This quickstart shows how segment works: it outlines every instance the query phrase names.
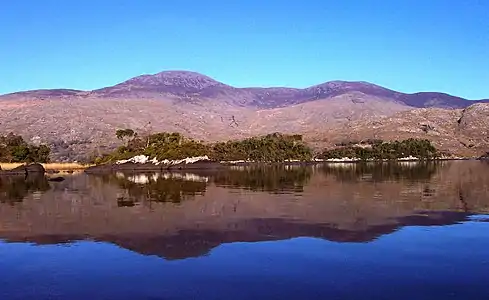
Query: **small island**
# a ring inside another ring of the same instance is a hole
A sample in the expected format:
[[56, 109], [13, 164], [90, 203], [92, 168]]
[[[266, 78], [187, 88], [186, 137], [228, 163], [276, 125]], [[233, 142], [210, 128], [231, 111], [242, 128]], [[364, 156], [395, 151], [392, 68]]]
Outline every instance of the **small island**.
[[119, 129], [115, 135], [124, 143], [114, 151], [94, 158], [94, 166], [86, 170], [87, 173], [115, 171], [150, 171], [180, 169], [212, 169], [238, 165], [273, 164], [305, 164], [331, 162], [356, 162], [407, 161], [453, 159], [459, 159], [449, 154], [441, 152], [427, 139], [410, 139], [399, 141], [370, 140], [338, 144], [331, 148], [318, 150], [312, 148], [304, 142], [302, 135], [295, 135], [276, 133], [239, 140], [232, 140], [224, 142], [208, 143], [184, 137], [179, 133], [170, 133], [164, 132], [142, 136], [131, 129]]

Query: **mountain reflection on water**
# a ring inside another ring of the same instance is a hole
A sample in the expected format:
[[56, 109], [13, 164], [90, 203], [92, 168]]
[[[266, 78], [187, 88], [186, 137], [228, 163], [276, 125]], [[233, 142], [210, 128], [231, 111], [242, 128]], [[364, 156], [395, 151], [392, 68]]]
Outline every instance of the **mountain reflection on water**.
[[489, 165], [478, 161], [456, 162], [381, 164], [335, 164], [304, 167], [287, 166], [234, 168], [220, 172], [198, 171], [177, 173], [82, 175], [68, 176], [65, 181], [48, 183], [45, 178], [30, 179], [0, 178], [0, 239], [9, 242], [31, 242], [39, 244], [63, 243], [85, 239], [112, 243], [142, 254], [155, 255], [169, 259], [177, 259], [204, 255], [218, 245], [231, 242], [277, 240], [303, 236], [321, 238], [337, 242], [365, 243], [395, 231], [404, 226], [425, 226], [454, 224], [466, 220], [472, 216], [489, 213]]

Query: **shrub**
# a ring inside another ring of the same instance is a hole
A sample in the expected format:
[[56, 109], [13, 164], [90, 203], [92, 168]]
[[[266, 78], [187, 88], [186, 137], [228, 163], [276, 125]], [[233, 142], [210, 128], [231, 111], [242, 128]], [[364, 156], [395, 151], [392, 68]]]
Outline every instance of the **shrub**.
[[45, 163], [49, 162], [49, 156], [51, 151], [49, 147], [45, 145], [41, 145], [37, 146], [30, 144], [23, 140], [21, 136], [10, 133], [5, 136], [0, 136], [0, 161], [5, 162], [22, 162], [33, 163], [31, 162]]

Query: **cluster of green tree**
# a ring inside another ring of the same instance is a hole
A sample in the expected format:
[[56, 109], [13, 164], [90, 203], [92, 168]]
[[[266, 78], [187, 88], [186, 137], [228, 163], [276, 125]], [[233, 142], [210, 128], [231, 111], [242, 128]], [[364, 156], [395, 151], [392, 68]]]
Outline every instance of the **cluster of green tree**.
[[367, 181], [374, 182], [397, 181], [403, 181], [416, 182], [420, 181], [425, 182], [433, 177], [437, 172], [442, 162], [426, 161], [407, 165], [394, 163], [364, 163], [352, 164], [348, 167], [341, 167], [334, 165], [325, 164], [321, 166], [320, 171], [327, 175], [331, 175], [341, 182], [350, 182]]
[[117, 148], [114, 152], [95, 158], [94, 162], [97, 164], [111, 162], [130, 158], [137, 155], [145, 155], [159, 160], [168, 159], [172, 160], [181, 159], [188, 157], [203, 156], [209, 154], [210, 146], [201, 142], [186, 138], [179, 133], [158, 133], [145, 136], [141, 136], [129, 128], [116, 131], [116, 135], [119, 139], [124, 141], [124, 145]]
[[38, 146], [27, 143], [21, 136], [10, 133], [4, 136], [0, 136], [0, 161], [5, 162], [22, 162], [33, 163], [31, 162], [45, 163], [49, 161], [50, 149], [47, 145], [40, 145]]
[[120, 139], [124, 141], [124, 145], [119, 147], [116, 151], [102, 156], [95, 159], [95, 163], [99, 164], [123, 159], [127, 159], [136, 155], [145, 155], [159, 160], [166, 159], [182, 159], [188, 157], [202, 156], [207, 155], [211, 160], [218, 161], [225, 161], [246, 160], [258, 162], [282, 162], [286, 160], [294, 160], [307, 161], [312, 159], [313, 155], [312, 151], [302, 140], [302, 135], [285, 135], [276, 133], [258, 137], [253, 137], [241, 140], [213, 143], [206, 143], [187, 138], [178, 133], [158, 133], [145, 136], [141, 136], [130, 129], [121, 129], [116, 132], [116, 136]]
[[431, 159], [439, 157], [441, 154], [432, 144], [428, 139], [416, 139], [410, 138], [410, 139], [399, 141], [385, 142], [378, 140], [375, 141], [371, 144], [362, 145], [358, 144], [339, 147], [337, 148], [325, 150], [317, 157], [321, 159], [347, 158], [355, 158], [363, 160], [384, 160], [382, 159], [393, 160], [410, 156], [422, 159]]
[[[287, 160], [308, 161], [312, 160], [314, 156], [312, 149], [304, 143], [301, 135], [288, 135], [276, 133], [239, 140], [213, 143], [206, 143], [187, 138], [179, 133], [170, 133], [164, 132], [141, 136], [131, 129], [121, 129], [116, 131], [116, 136], [125, 143], [115, 151], [95, 159], [95, 163], [100, 164], [130, 158], [137, 155], [143, 155], [160, 160], [167, 159], [182, 159], [188, 157], [202, 156], [206, 155], [213, 161], [234, 161], [241, 160], [259, 162], [283, 162]], [[422, 159], [438, 158], [442, 154], [426, 139], [408, 139], [400, 141], [386, 142], [379, 140], [369, 140], [354, 142], [344, 142], [339, 144], [333, 149], [327, 149], [315, 156], [321, 159], [342, 158], [346, 157], [364, 160], [393, 160], [410, 156]]]
[[263, 136], [247, 138], [242, 140], [217, 143], [211, 146], [211, 156], [217, 160], [224, 161], [246, 160], [258, 162], [282, 162], [287, 160], [310, 161], [313, 157], [313, 152], [303, 141], [301, 135], [287, 135], [278, 133], [274, 133]]

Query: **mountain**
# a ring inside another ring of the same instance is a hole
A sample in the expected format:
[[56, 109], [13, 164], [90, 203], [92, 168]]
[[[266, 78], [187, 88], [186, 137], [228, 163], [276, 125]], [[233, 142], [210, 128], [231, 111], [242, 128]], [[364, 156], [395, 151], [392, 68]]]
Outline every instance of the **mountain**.
[[[202, 74], [186, 71], [167, 71], [152, 75], [142, 75], [112, 86], [90, 91], [67, 89], [38, 90], [18, 92], [0, 96], [0, 133], [15, 132], [34, 142], [48, 143], [54, 148], [53, 159], [63, 161], [81, 160], [90, 155], [108, 151], [120, 144], [113, 133], [119, 128], [129, 128], [141, 132], [176, 131], [193, 138], [211, 141], [245, 137], [273, 132], [296, 133], [303, 134], [325, 145], [336, 135], [350, 135], [349, 130], [359, 122], [368, 129], [371, 121], [381, 120], [416, 109], [428, 109], [436, 114], [446, 110], [448, 113], [461, 114], [461, 110], [475, 104], [489, 101], [485, 100], [472, 101], [442, 93], [425, 93], [405, 94], [366, 82], [333, 81], [302, 89], [280, 87], [260, 88], [238, 88], [222, 83]], [[476, 129], [471, 134], [479, 135]]]
[[373, 84], [366, 82], [332, 81], [310, 87], [305, 89], [278, 87], [262, 88], [251, 87], [247, 88], [238, 88], [230, 86], [198, 73], [187, 71], [166, 71], [151, 75], [141, 75], [115, 85], [91, 91], [83, 91], [67, 89], [41, 90], [19, 92], [6, 95], [0, 98], [32, 97], [37, 98], [74, 97], [125, 98], [148, 98], [175, 97], [209, 99], [220, 99], [232, 104], [257, 108], [271, 108], [284, 107], [316, 100], [327, 99], [350, 93], [362, 93], [364, 98], [373, 97], [381, 98], [413, 107], [463, 108], [478, 102], [489, 102], [489, 99], [471, 101], [466, 99], [443, 93], [431, 92], [424, 92], [409, 94], [398, 92]]
[[198, 73], [185, 71], [167, 71], [152, 75], [143, 75], [135, 77], [114, 86], [104, 88], [92, 91], [92, 93], [100, 97], [139, 97], [143, 96], [150, 97], [158, 97], [164, 95], [170, 95], [184, 97], [192, 95], [202, 97], [215, 97], [225, 92], [234, 90], [235, 89], [204, 75]]

